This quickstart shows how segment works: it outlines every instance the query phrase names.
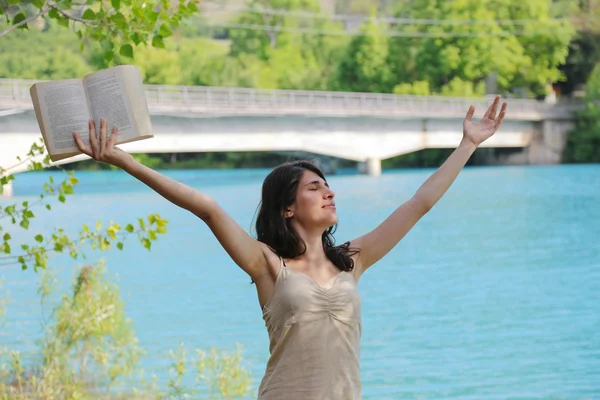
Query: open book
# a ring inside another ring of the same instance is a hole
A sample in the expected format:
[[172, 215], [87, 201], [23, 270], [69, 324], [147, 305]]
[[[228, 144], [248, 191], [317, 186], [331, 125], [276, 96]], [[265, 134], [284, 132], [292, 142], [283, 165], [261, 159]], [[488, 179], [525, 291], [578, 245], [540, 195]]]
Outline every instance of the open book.
[[100, 134], [100, 118], [107, 118], [107, 137], [109, 137], [113, 126], [117, 126], [119, 131], [117, 144], [125, 143], [153, 137], [150, 117], [140, 71], [137, 67], [130, 65], [123, 65], [88, 74], [82, 79], [69, 79], [35, 83], [30, 90], [36, 116], [51, 161], [58, 161], [81, 153], [76, 146], [72, 132], [78, 132], [84, 143], [89, 146], [89, 137], [88, 120], [93, 119], [96, 124], [96, 133]]

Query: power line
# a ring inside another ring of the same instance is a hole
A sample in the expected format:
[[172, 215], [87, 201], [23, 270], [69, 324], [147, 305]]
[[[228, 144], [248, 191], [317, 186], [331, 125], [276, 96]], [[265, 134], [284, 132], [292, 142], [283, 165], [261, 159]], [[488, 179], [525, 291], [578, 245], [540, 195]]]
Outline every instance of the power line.
[[[464, 33], [455, 32], [389, 32], [381, 34], [380, 36], [393, 37], [439, 38], [472, 37], [516, 36], [522, 36], [544, 34], [552, 33], [555, 29], [549, 29], [544, 31], [509, 31], [487, 32], [462, 32]], [[270, 32], [284, 32], [323, 35], [352, 36], [369, 36], [369, 34], [361, 31], [355, 32], [348, 32], [340, 30], [328, 30], [308, 28], [298, 28], [250, 24], [228, 23], [212, 23], [206, 25], [210, 27], [234, 28], [239, 29], [258, 30]]]
[[[377, 22], [384, 22], [392, 24], [449, 25], [525, 25], [545, 23], [556, 24], [567, 22], [587, 22], [595, 21], [595, 18], [554, 18], [535, 20], [449, 20], [427, 19], [401, 18], [387, 17], [374, 17], [373, 20]], [[293, 11], [282, 9], [260, 9], [245, 7], [232, 7], [227, 6], [212, 10], [204, 10], [203, 13], [207, 14], [230, 11], [243, 12], [265, 15], [294, 16], [309, 19], [317, 19], [347, 22], [359, 22], [372, 19], [371, 17], [360, 15], [347, 15], [341, 14], [327, 15], [301, 11]]]

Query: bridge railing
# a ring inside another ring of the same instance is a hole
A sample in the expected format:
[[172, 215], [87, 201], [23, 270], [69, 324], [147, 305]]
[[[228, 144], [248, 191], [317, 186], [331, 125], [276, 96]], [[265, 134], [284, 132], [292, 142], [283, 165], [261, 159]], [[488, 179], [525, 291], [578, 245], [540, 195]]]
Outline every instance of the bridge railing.
[[[434, 96], [417, 96], [386, 94], [318, 91], [284, 90], [271, 90], [240, 88], [190, 86], [144, 85], [149, 108], [154, 111], [209, 112], [269, 113], [270, 114], [301, 113], [353, 115], [385, 115], [423, 116], [435, 118], [438, 114], [442, 116], [463, 116], [471, 103], [481, 112], [490, 104], [491, 98], [465, 98]], [[510, 99], [511, 116], [520, 115], [526, 119], [540, 119], [560, 109], [567, 112], [575, 105], [569, 102], [553, 105], [542, 101], [522, 99]], [[0, 79], [0, 101], [5, 107], [8, 103], [31, 109], [30, 87], [36, 80], [22, 80]]]

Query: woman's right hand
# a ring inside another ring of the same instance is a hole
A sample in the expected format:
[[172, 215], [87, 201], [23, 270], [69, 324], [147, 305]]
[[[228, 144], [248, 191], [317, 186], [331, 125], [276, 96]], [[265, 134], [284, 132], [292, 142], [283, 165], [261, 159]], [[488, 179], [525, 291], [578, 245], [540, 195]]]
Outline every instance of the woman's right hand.
[[97, 138], [95, 124], [93, 120], [88, 121], [89, 135], [89, 141], [90, 145], [86, 146], [77, 132], [73, 133], [76, 144], [79, 150], [83, 153], [91, 157], [95, 160], [113, 165], [120, 168], [124, 168], [129, 162], [133, 161], [133, 157], [128, 153], [123, 151], [115, 146], [119, 129], [115, 126], [112, 130], [110, 138], [107, 141], [106, 134], [106, 119], [101, 117], [100, 124], [100, 134]]

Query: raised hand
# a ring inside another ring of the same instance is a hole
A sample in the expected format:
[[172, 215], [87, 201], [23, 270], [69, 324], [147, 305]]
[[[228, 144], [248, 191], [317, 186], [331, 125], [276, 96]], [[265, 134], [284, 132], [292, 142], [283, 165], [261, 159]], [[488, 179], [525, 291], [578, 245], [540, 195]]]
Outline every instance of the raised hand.
[[463, 124], [463, 140], [466, 140], [478, 146], [494, 134], [500, 126], [505, 115], [507, 106], [507, 102], [503, 102], [499, 114], [496, 115], [499, 102], [500, 102], [500, 96], [496, 96], [492, 104], [488, 109], [480, 121], [474, 121], [472, 120], [475, 110], [474, 106], [470, 106]]
[[88, 121], [89, 135], [89, 141], [90, 145], [86, 146], [77, 132], [73, 133], [76, 144], [81, 152], [91, 157], [95, 160], [111, 164], [120, 168], [124, 168], [127, 163], [133, 159], [131, 155], [123, 151], [115, 146], [118, 134], [118, 129], [116, 126], [112, 129], [110, 138], [107, 141], [106, 128], [106, 119], [101, 118], [100, 125], [100, 135], [96, 136], [96, 131], [95, 124], [93, 120]]

